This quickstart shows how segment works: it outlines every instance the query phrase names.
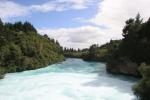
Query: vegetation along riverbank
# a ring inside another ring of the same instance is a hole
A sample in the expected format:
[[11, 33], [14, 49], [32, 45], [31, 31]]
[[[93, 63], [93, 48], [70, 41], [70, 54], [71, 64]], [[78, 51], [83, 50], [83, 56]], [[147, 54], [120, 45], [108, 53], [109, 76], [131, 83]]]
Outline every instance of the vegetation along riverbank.
[[64, 60], [64, 57], [62, 53], [62, 48], [59, 44], [58, 41], [53, 40], [55, 39], [51, 39], [46, 35], [43, 36], [38, 34], [36, 29], [28, 22], [23, 22], [25, 23], [20, 22], [12, 23], [3, 23], [0, 19], [0, 74], [1, 78], [3, 77], [5, 73], [16, 72], [18, 72], [26, 70], [30, 70], [39, 68], [50, 65], [51, 64]]

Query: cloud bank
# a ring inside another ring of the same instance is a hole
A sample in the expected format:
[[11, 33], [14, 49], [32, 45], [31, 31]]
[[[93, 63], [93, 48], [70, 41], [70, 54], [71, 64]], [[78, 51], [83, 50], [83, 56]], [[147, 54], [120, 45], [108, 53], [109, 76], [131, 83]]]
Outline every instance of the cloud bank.
[[121, 37], [121, 35], [115, 34], [110, 34], [109, 35], [108, 30], [102, 29], [98, 27], [92, 26], [81, 26], [83, 27], [72, 28], [68, 28], [52, 29], [48, 29], [50, 28], [44, 29], [40, 29], [38, 30], [40, 34], [45, 35], [43, 34], [47, 34], [50, 37], [58, 40], [62, 46], [72, 48], [86, 48], [93, 44], [100, 44], [100, 45], [105, 43], [109, 41], [111, 39], [120, 39]]
[[132, 17], [132, 18], [136, 16], [136, 14], [140, 13], [141, 15], [144, 19], [148, 19], [150, 16], [150, 10], [149, 12], [150, 6], [149, 7], [150, 3], [150, 0], [104, 0], [100, 3], [99, 4], [99, 8], [96, 15], [92, 18], [90, 19], [90, 23], [91, 22], [97, 25], [103, 25], [107, 27], [111, 30], [110, 32], [120, 33], [122, 28], [123, 28], [124, 24], [126, 20]]

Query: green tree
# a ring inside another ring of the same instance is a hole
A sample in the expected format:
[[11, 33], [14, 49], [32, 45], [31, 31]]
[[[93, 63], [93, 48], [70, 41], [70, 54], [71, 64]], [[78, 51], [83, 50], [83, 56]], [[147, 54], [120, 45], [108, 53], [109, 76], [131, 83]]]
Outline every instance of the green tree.
[[150, 66], [145, 64], [141, 64], [140, 68], [139, 69], [141, 73], [143, 78], [133, 87], [134, 92], [140, 100], [150, 100]]
[[26, 22], [23, 24], [23, 28], [24, 32], [30, 32], [31, 31], [37, 33], [36, 29], [33, 27], [33, 25], [28, 22]]
[[[145, 40], [146, 36], [142, 37], [140, 36], [142, 35], [144, 30], [143, 31], [143, 27], [145, 27], [144, 23], [145, 24], [144, 22], [143, 24], [143, 19], [141, 19], [139, 13], [134, 20], [133, 18], [132, 20], [132, 18], [126, 21], [126, 25], [123, 30], [123, 35], [124, 37], [121, 44], [119, 48], [120, 56], [127, 57], [133, 61], [138, 63], [139, 64], [146, 60], [145, 57], [146, 56], [148, 55], [144, 55], [141, 53], [145, 53], [144, 52], [143, 48], [144, 46], [142, 42], [144, 38]], [[146, 49], [148, 49], [147, 47]]]
[[[37, 33], [36, 29], [28, 22], [23, 23], [21, 22], [17, 22], [13, 24], [11, 23], [7, 23], [3, 24], [3, 23], [0, 19], [0, 76], [8, 72], [19, 72], [21, 71], [34, 69], [46, 66], [63, 60], [64, 58], [62, 54], [62, 48], [59, 44], [57, 40], [57, 42], [52, 42], [56, 40], [51, 39], [47, 36], [41, 36], [41, 35]], [[2, 25], [2, 30], [1, 28]]]
[[3, 30], [3, 23], [0, 17], [0, 32], [4, 31]]

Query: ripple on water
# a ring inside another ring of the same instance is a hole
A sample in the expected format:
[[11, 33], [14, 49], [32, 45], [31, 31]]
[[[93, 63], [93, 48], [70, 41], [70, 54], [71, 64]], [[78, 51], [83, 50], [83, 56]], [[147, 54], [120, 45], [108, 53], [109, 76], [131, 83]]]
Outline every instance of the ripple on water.
[[107, 74], [105, 68], [105, 64], [103, 63], [90, 62], [86, 62], [80, 59], [67, 59], [67, 60], [61, 63], [52, 65], [45, 68], [37, 69], [38, 70], [24, 71], [25, 72], [7, 74], [5, 78], [1, 80], [0, 81], [0, 100], [131, 100], [135, 99], [135, 97], [132, 93], [131, 89], [132, 85], [136, 82], [136, 79], [130, 77], [126, 77]]

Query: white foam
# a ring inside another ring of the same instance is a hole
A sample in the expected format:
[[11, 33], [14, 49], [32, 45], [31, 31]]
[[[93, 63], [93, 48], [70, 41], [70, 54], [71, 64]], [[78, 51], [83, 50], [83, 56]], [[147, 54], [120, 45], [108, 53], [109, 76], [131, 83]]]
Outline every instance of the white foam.
[[[90, 84], [96, 80], [97, 80], [98, 83], [102, 83], [105, 81], [107, 84], [107, 80], [111, 79], [112, 81], [121, 82], [121, 84], [127, 84], [123, 86], [125, 87], [124, 88], [132, 88], [130, 87], [126, 87], [127, 86], [131, 86], [131, 83], [123, 80], [115, 79], [105, 76], [106, 77], [98, 76], [98, 73], [89, 73], [89, 74], [70, 72], [72, 73], [66, 72], [61, 73], [59, 72], [48, 72], [35, 74], [36, 71], [27, 71], [27, 72], [12, 74], [8, 74], [5, 79], [1, 80], [0, 81], [0, 100], [132, 100], [134, 99], [134, 95], [132, 94], [130, 90], [126, 91], [122, 91], [113, 84], [114, 85], [97, 84], [93, 83], [92, 85]], [[42, 70], [42, 71], [46, 69], [39, 69], [38, 71]]]

